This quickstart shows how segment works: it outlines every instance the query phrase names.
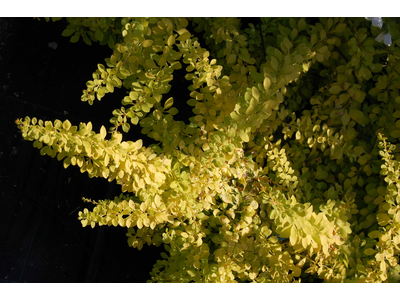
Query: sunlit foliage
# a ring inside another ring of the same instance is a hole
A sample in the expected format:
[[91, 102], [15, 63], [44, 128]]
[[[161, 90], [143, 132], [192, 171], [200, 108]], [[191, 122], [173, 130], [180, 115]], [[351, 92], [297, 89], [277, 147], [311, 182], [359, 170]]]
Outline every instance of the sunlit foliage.
[[[382, 20], [390, 29], [392, 43], [390, 47], [375, 38], [382, 32], [365, 18], [260, 18], [259, 24], [245, 24], [237, 18], [67, 18], [70, 24], [63, 34], [76, 43], [81, 36], [86, 43], [99, 42], [112, 48], [113, 54], [98, 66], [80, 99], [93, 104], [118, 88], [129, 89], [121, 108], [114, 110], [109, 131], [103, 126], [98, 133], [93, 131], [91, 122], [74, 126], [67, 120], [50, 122], [27, 117], [16, 121], [25, 139], [33, 141], [42, 155], [49, 155], [63, 161], [65, 167], [75, 165], [92, 177], [102, 177], [122, 185], [122, 195], [109, 200], [85, 200], [96, 205], [92, 210], [85, 209], [78, 214], [83, 226], [107, 225], [127, 227], [128, 246], [140, 249], [146, 244], [166, 247], [161, 259], [155, 263], [151, 276], [154, 282], [306, 282], [320, 280], [327, 282], [399, 282], [400, 207], [399, 180], [400, 94], [400, 45], [399, 24], [389, 18]], [[190, 99], [166, 98], [175, 71], [183, 67], [187, 72], [185, 79], [190, 81]], [[175, 104], [184, 102], [191, 106], [194, 114], [189, 123], [174, 119], [178, 111]], [[155, 141], [150, 145], [143, 145], [142, 140], [123, 141], [124, 133], [140, 127], [142, 133]]]

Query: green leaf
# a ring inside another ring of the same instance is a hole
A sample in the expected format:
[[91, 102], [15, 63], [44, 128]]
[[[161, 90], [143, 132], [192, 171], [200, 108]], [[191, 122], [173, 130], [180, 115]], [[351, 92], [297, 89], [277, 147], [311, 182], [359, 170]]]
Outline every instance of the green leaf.
[[169, 97], [171, 98], [167, 99], [164, 105], [164, 110], [166, 110], [170, 108], [173, 104], [174, 103], [173, 98], [174, 97]]
[[305, 30], [307, 25], [304, 19], [305, 18], [301, 18], [298, 23], [298, 30], [300, 31]]
[[349, 114], [350, 117], [358, 123], [362, 125], [366, 125], [366, 122], [364, 114], [362, 111], [355, 109], [350, 109]]
[[68, 131], [71, 127], [71, 124], [69, 120], [65, 120], [62, 125], [64, 129]]
[[271, 84], [271, 80], [267, 77], [265, 77], [263, 83], [265, 90], [268, 92], [269, 89]]
[[170, 113], [168, 114], [175, 115], [179, 112], [177, 108], [173, 107], [166, 112]]
[[377, 252], [377, 251], [371, 248], [368, 248], [364, 250], [364, 253], [369, 256], [370, 255], [372, 255]]
[[345, 23], [342, 23], [338, 25], [335, 29], [335, 31], [336, 33], [340, 33], [344, 31], [347, 26]]
[[243, 131], [242, 130], [239, 134], [239, 135], [242, 140], [242, 141], [247, 142], [249, 142], [249, 137], [247, 133]]
[[374, 231], [373, 231], [369, 233], [368, 234], [369, 237], [374, 239], [379, 238], [382, 234], [382, 233], [376, 230]]
[[252, 88], [252, 93], [254, 97], [254, 98], [258, 100], [260, 96], [259, 90], [254, 86]]
[[187, 29], [183, 28], [177, 31], [180, 36], [175, 40], [181, 41], [185, 41], [191, 37], [191, 36], [190, 32]]
[[248, 116], [252, 114], [253, 114], [253, 113], [258, 101], [256, 100], [254, 99], [256, 98], [251, 98], [249, 106], [246, 111], [246, 115]]
[[277, 71], [278, 67], [278, 60], [274, 57], [272, 55], [271, 60], [271, 65], [274, 70]]
[[227, 64], [233, 64], [236, 60], [236, 54], [230, 54], [227, 58]]
[[83, 38], [83, 40], [86, 44], [91, 46], [92, 45], [92, 41], [90, 39], [87, 35], [88, 34], [84, 33]]
[[146, 62], [147, 67], [148, 67], [152, 69], [157, 68], [156, 64], [155, 63], [152, 59], [147, 59]]
[[104, 37], [104, 34], [102, 30], [98, 27], [95, 32], [95, 37], [98, 41], [102, 41]]
[[301, 139], [301, 135], [300, 131], [297, 131], [296, 134], [296, 140], [300, 140]]
[[346, 112], [342, 115], [341, 119], [342, 125], [345, 126], [349, 123], [350, 119], [350, 117], [348, 113]]
[[329, 90], [330, 93], [333, 94], [337, 94], [341, 92], [342, 91], [344, 90], [339, 86], [337, 85], [333, 85]]
[[381, 226], [386, 226], [389, 222], [391, 219], [387, 213], [378, 213], [376, 217], [378, 221], [378, 224]]
[[251, 77], [253, 78], [255, 82], [262, 82], [264, 79], [264, 75], [260, 73], [256, 72], [250, 72]]
[[71, 158], [70, 157], [66, 157], [63, 162], [64, 169], [65, 168], [67, 168], [71, 163]]
[[400, 130], [396, 129], [397, 130], [391, 130], [390, 132], [390, 136], [394, 138], [400, 138]]
[[168, 46], [173, 46], [171, 45], [175, 44], [175, 37], [172, 35], [168, 38], [167, 43]]
[[70, 42], [73, 43], [75, 43], [79, 41], [80, 35], [80, 34], [81, 33], [77, 32], [70, 38]]
[[153, 105], [151, 105], [147, 103], [143, 103], [141, 107], [143, 111], [147, 113], [148, 112], [149, 112], [152, 106]]
[[149, 47], [153, 44], [153, 40], [145, 40], [142, 44], [143, 47], [145, 48]]
[[71, 36], [75, 31], [76, 30], [70, 29], [67, 28], [66, 30], [65, 28], [61, 35], [65, 37]]
[[286, 37], [283, 39], [283, 43], [288, 50], [289, 50], [291, 49], [293, 45], [291, 41]]
[[110, 34], [108, 39], [108, 43], [107, 43], [110, 48], [113, 49], [114, 49], [115, 43], [115, 39], [113, 35], [111, 34]]
[[128, 132], [130, 128], [130, 124], [129, 123], [126, 123], [122, 124], [122, 129], [126, 134]]

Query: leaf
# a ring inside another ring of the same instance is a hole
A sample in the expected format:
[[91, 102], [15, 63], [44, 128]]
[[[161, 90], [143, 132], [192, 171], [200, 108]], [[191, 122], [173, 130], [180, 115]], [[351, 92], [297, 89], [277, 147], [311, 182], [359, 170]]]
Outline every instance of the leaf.
[[122, 125], [122, 129], [126, 134], [128, 132], [130, 128], [130, 124], [128, 123], [123, 123]]
[[168, 38], [167, 43], [168, 46], [173, 46], [171, 45], [175, 44], [175, 37], [172, 35]]
[[233, 64], [236, 60], [236, 54], [230, 54], [227, 58], [227, 64]]
[[171, 98], [167, 99], [164, 105], [164, 110], [166, 110], [170, 108], [173, 104], [174, 103], [173, 98], [174, 97], [169, 97]]
[[387, 213], [378, 213], [376, 217], [379, 225], [382, 226], [386, 226], [389, 222], [391, 219]]
[[391, 130], [390, 132], [390, 136], [394, 138], [400, 138], [400, 130], [396, 129], [397, 130]]
[[369, 233], [368, 234], [369, 237], [374, 239], [378, 238], [383, 234], [377, 230], [375, 230]]
[[277, 71], [278, 67], [278, 60], [274, 57], [272, 55], [271, 60], [271, 65], [274, 70]]
[[298, 27], [299, 31], [301, 31], [305, 29], [306, 29], [307, 24], [306, 23], [304, 19], [305, 18], [301, 18], [298, 23]]
[[291, 41], [286, 37], [283, 39], [283, 44], [285, 45], [288, 50], [289, 50], [291, 49], [293, 45]]
[[162, 67], [165, 66], [166, 62], [167, 62], [165, 57], [163, 56], [159, 59], [158, 64], [161, 68]]
[[315, 34], [314, 33], [311, 37], [311, 45], [313, 46], [317, 43], [318, 39], [317, 35]]
[[98, 27], [95, 32], [95, 37], [98, 41], [102, 41], [104, 37], [104, 34], [102, 30]]
[[348, 113], [346, 112], [342, 115], [341, 119], [342, 125], [345, 126], [349, 123], [350, 119], [350, 117]]
[[336, 33], [340, 33], [344, 31], [347, 26], [345, 23], [342, 23], [338, 25], [335, 29], [335, 31]]
[[149, 112], [152, 106], [148, 103], [143, 103], [141, 106], [142, 110], [147, 113]]
[[147, 67], [148, 67], [152, 69], [157, 68], [156, 64], [155, 63], [152, 59], [147, 59], [146, 62]]
[[185, 28], [182, 28], [177, 31], [180, 36], [176, 39], [179, 41], [185, 41], [191, 37], [191, 36], [190, 32]]
[[108, 39], [108, 43], [107, 43], [110, 48], [113, 49], [114, 49], [115, 43], [114, 38], [112, 34], [110, 34]]
[[364, 113], [362, 111], [355, 109], [350, 109], [349, 114], [350, 117], [358, 123], [362, 125], [364, 125], [366, 124], [364, 118]]
[[370, 255], [372, 255], [377, 252], [377, 251], [371, 248], [368, 248], [364, 250], [364, 253], [369, 256]]
[[296, 140], [300, 140], [301, 139], [301, 135], [300, 131], [297, 131], [296, 134]]
[[247, 116], [252, 115], [257, 104], [257, 100], [256, 102], [255, 98], [251, 98], [249, 106], [246, 111], [246, 114]]
[[216, 132], [216, 133], [211, 134], [210, 139], [215, 143], [220, 144], [221, 142], [221, 137], [219, 133], [220, 132]]
[[67, 28], [66, 30], [65, 28], [61, 35], [65, 37], [71, 36], [75, 31], [76, 30], [70, 29]]
[[265, 77], [263, 83], [263, 85], [266, 91], [268, 92], [269, 89], [271, 84], [271, 80], [267, 77]]
[[145, 48], [149, 47], [153, 44], [153, 40], [145, 40], [142, 44], [143, 47]]
[[342, 91], [344, 90], [339, 86], [337, 85], [333, 85], [329, 90], [330, 93], [333, 94], [337, 94], [341, 92]]
[[295, 228], [295, 226], [292, 226], [290, 230], [290, 243], [291, 245], [295, 245], [297, 241], [297, 232]]
[[75, 43], [79, 41], [80, 36], [79, 32], [77, 32], [70, 38], [70, 41], [71, 43]]
[[259, 82], [263, 81], [264, 77], [261, 73], [255, 72], [250, 72], [251, 77], [253, 78], [255, 82]]
[[266, 105], [274, 110], [278, 110], [279, 108], [279, 102], [275, 100], [268, 100], [266, 103]]
[[252, 88], [252, 93], [254, 97], [254, 98], [258, 100], [260, 96], [260, 94], [258, 90], [254, 85]]
[[242, 130], [239, 134], [239, 135], [242, 140], [242, 141], [247, 142], [249, 142], [249, 137], [247, 133], [243, 131]]
[[64, 159], [63, 164], [64, 168], [67, 168], [71, 163], [71, 159], [72, 158], [68, 157]]

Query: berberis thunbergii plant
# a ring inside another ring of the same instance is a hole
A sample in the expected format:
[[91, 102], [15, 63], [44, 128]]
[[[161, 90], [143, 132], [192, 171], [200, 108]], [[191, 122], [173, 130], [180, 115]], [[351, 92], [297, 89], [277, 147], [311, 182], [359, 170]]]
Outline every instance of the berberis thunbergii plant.
[[[241, 18], [68, 18], [69, 25], [63, 34], [75, 42], [82, 38], [86, 43], [99, 42], [112, 48], [114, 54], [97, 67], [80, 100], [93, 103], [119, 87], [129, 90], [120, 108], [113, 111], [112, 128], [101, 127], [100, 132], [93, 132], [91, 123], [72, 125], [68, 120], [49, 122], [27, 117], [16, 122], [24, 138], [31, 141], [41, 154], [62, 160], [65, 167], [76, 165], [91, 177], [102, 177], [122, 185], [122, 195], [109, 200], [83, 200], [96, 204], [92, 210], [85, 209], [78, 214], [83, 226], [107, 225], [127, 227], [128, 246], [140, 249], [146, 244], [165, 247], [162, 259], [155, 263], [151, 276], [153, 282], [306, 282], [320, 279], [326, 282], [399, 282], [400, 222], [399, 168], [400, 108], [400, 45], [399, 24], [389, 18], [380, 19], [385, 28], [375, 27], [369, 18], [260, 18], [258, 23], [243, 25]], [[190, 81], [190, 99], [165, 99], [176, 69], [186, 68], [185, 80]], [[186, 103], [193, 108], [194, 115], [187, 123], [174, 119], [178, 111], [173, 103]], [[142, 126], [141, 132], [155, 141], [144, 146], [142, 140], [126, 141], [123, 135], [134, 127]]]

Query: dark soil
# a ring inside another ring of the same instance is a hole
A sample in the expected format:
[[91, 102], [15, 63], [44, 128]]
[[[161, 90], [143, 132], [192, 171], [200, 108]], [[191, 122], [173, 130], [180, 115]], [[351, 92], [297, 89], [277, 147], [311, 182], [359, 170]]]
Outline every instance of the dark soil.
[[[99, 63], [105, 64], [104, 58], [111, 56], [111, 50], [106, 46], [93, 45], [89, 46], [80, 41], [74, 44], [60, 34], [66, 26], [66, 21], [50, 22], [29, 18], [0, 18], [0, 208], [2, 212], [0, 226], [0, 282], [146, 282], [149, 278], [149, 273], [163, 248], [145, 246], [140, 252], [127, 246], [126, 229], [117, 227], [82, 228], [77, 213], [90, 205], [81, 200], [82, 196], [93, 199], [108, 199], [120, 194], [120, 187], [103, 179], [91, 179], [74, 167], [64, 169], [61, 162], [46, 156], [41, 156], [38, 149], [33, 148], [32, 142], [23, 140], [15, 124], [15, 119], [27, 116], [45, 120], [68, 119], [75, 124], [92, 121], [94, 130], [98, 131], [103, 124], [108, 128], [112, 110], [120, 107], [125, 90], [117, 90], [92, 106], [79, 100], [86, 81], [90, 80]], [[141, 138], [140, 132], [131, 132], [129, 139]], [[49, 42], [57, 42], [57, 49], [49, 48]]]

